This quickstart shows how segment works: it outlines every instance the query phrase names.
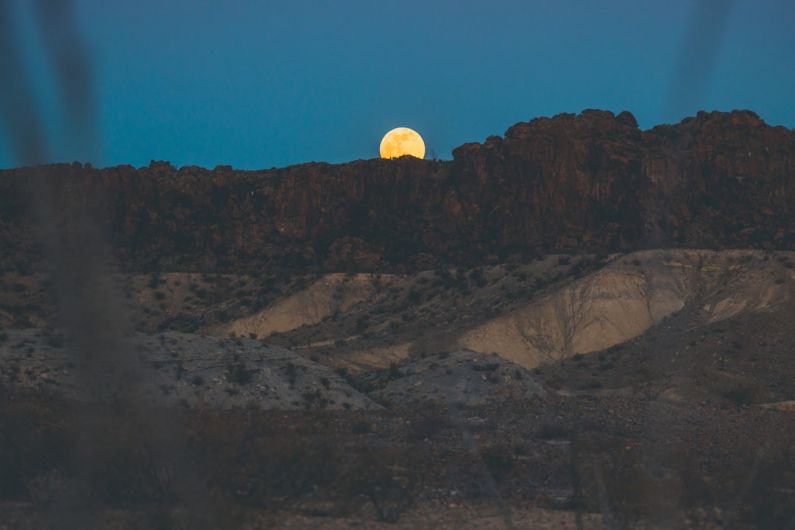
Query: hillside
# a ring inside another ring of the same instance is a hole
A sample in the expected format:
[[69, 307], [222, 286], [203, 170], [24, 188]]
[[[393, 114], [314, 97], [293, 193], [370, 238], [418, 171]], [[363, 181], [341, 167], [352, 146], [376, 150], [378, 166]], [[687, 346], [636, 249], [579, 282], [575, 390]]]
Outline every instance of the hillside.
[[751, 112], [703, 113], [678, 123], [641, 131], [630, 114], [590, 110], [517, 124], [501, 137], [459, 147], [450, 161], [370, 160], [337, 165], [316, 163], [263, 171], [209, 170], [158, 163], [140, 169], [59, 165], [0, 171], [0, 528], [131, 528], [792, 528], [795, 521], [795, 325], [795, 131], [767, 125]]
[[28, 185], [34, 176], [43, 178], [53, 198], [47, 221], [67, 230], [76, 223], [75, 212], [96, 214], [111, 243], [115, 260], [127, 271], [207, 271], [218, 272], [291, 271], [414, 271], [447, 265], [482, 265], [552, 253], [601, 253], [661, 247], [794, 249], [795, 131], [767, 125], [751, 111], [700, 113], [679, 123], [641, 131], [631, 114], [587, 110], [578, 115], [566, 114], [516, 124], [502, 136], [456, 148], [450, 161], [414, 160], [366, 160], [336, 165], [316, 163], [263, 171], [236, 171], [230, 168], [174, 167], [161, 161], [138, 169], [129, 166], [95, 169], [78, 164], [0, 171], [0, 243], [6, 251], [0, 259], [3, 269], [30, 268], [40, 254], [29, 209]]
[[[609, 255], [555, 255], [525, 262], [397, 274], [306, 274], [283, 282], [267, 275], [174, 273], [117, 274], [112, 278], [130, 327], [108, 348], [82, 350], [80, 337], [60, 325], [47, 274], [4, 273], [0, 282], [0, 418], [0, 507], [14, 528], [41, 528], [50, 509], [67, 514], [86, 499], [99, 499], [105, 508], [92, 512], [108, 528], [158, 527], [163, 499], [176, 494], [209, 498], [191, 510], [171, 513], [169, 520], [179, 529], [214, 520], [222, 527], [239, 520], [273, 526], [340, 528], [356, 525], [414, 528], [432, 521], [457, 527], [578, 528], [631, 527], [639, 521], [651, 528], [786, 528], [793, 515], [791, 443], [794, 431], [795, 334], [792, 327], [795, 252], [673, 249]], [[74, 467], [68, 447], [91, 455], [85, 469]]]

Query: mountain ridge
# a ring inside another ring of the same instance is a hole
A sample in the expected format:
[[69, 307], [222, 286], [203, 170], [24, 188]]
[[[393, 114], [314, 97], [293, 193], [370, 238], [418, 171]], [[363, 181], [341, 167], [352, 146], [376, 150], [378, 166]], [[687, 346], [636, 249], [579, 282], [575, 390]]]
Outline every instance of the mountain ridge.
[[125, 270], [184, 270], [236, 272], [257, 270], [406, 271], [457, 265], [476, 266], [555, 252], [607, 252], [669, 247], [795, 249], [795, 130], [770, 126], [751, 111], [701, 112], [676, 124], [640, 130], [632, 114], [588, 109], [579, 114], [565, 114], [519, 123], [509, 128], [504, 137], [490, 137], [483, 143], [466, 143], [454, 150], [452, 161], [410, 159], [353, 161], [345, 164], [310, 163], [278, 169], [251, 171], [218, 166], [212, 170], [154, 162], [146, 167], [118, 166], [104, 169], [64, 164], [0, 171], [0, 241], [9, 251], [0, 262], [2, 269], [33, 266], [42, 255], [36, 246], [27, 184], [33, 174], [41, 175], [55, 198], [51, 222], [68, 231], [76, 212], [94, 217], [108, 236], [116, 262]]

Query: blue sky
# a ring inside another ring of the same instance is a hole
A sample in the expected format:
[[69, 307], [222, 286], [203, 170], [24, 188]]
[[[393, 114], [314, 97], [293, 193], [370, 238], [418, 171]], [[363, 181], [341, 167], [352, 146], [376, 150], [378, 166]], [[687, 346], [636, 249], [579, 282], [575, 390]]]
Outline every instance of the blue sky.
[[[314, 161], [340, 162], [377, 156], [381, 134], [396, 126], [410, 126], [424, 135], [429, 151], [448, 159], [451, 149], [467, 141], [479, 141], [533, 117], [592, 108], [633, 111], [642, 128], [677, 120], [700, 109], [752, 108], [770, 123], [795, 128], [795, 2], [784, 0], [735, 0], [721, 32], [714, 17], [699, 11], [692, 0], [545, 0], [405, 0], [398, 2], [363, 0], [135, 0], [75, 0], [78, 23], [91, 53], [101, 151], [93, 155], [95, 165], [148, 164], [150, 160], [168, 160], [178, 166], [227, 164], [241, 168], [264, 168]], [[34, 25], [23, 0], [16, 0], [17, 26], [46, 123], [53, 161], [72, 161], [83, 157], [64, 136], [63, 121]], [[0, 134], [0, 167], [15, 165], [6, 137]]]

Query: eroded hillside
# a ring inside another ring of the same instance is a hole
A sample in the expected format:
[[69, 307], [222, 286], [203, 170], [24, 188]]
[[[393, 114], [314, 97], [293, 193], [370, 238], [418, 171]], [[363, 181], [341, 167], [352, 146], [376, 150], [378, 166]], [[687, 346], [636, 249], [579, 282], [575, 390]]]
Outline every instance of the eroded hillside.
[[[438, 269], [409, 274], [319, 274], [285, 279], [272, 276], [177, 273], [142, 275], [117, 275], [114, 280], [131, 316], [129, 330], [140, 335], [174, 332], [188, 359], [191, 355], [190, 336], [207, 336], [199, 349], [213, 351], [212, 340], [246, 342], [247, 358], [256, 354], [255, 344], [284, 348], [310, 365], [351, 374], [371, 372], [410, 364], [428, 356], [463, 350], [496, 355], [527, 370], [566, 359], [613, 349], [637, 340], [679, 315], [687, 315], [688, 328], [693, 332], [726, 322], [787, 315], [793, 301], [795, 253], [752, 251], [658, 250], [606, 256], [552, 256], [528, 262], [463, 269]], [[44, 290], [49, 283], [45, 275], [4, 275], [0, 310], [5, 328], [43, 330], [46, 336], [57, 336], [57, 315]], [[15, 342], [12, 348], [38, 348]], [[296, 399], [285, 397], [286, 404]]]

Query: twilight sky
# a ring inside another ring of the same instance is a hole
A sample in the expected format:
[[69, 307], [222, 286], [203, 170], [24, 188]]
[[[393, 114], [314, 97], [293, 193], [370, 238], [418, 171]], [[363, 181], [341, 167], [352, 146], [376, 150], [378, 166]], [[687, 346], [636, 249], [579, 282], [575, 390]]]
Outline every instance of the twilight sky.
[[[597, 108], [633, 111], [642, 128], [678, 120], [702, 108], [710, 110], [753, 109], [770, 123], [795, 128], [795, 6], [791, 0], [572, 0], [404, 0], [400, 1], [340, 0], [75, 0], [76, 20], [91, 53], [100, 152], [91, 156], [97, 165], [146, 165], [151, 160], [168, 160], [177, 165], [228, 165], [253, 169], [315, 161], [341, 162], [377, 156], [381, 135], [395, 126], [411, 126], [424, 136], [429, 154], [448, 159], [454, 146], [502, 133], [512, 124], [539, 116]], [[68, 138], [38, 31], [26, 0], [13, 0], [17, 32], [44, 121], [54, 161], [71, 161], [87, 157]], [[0, 168], [16, 165], [6, 132], [0, 131]]]

